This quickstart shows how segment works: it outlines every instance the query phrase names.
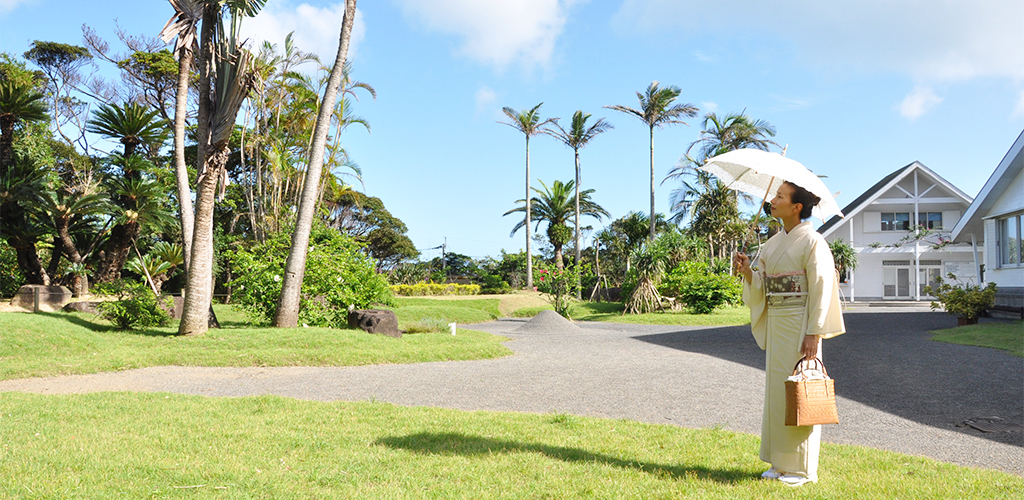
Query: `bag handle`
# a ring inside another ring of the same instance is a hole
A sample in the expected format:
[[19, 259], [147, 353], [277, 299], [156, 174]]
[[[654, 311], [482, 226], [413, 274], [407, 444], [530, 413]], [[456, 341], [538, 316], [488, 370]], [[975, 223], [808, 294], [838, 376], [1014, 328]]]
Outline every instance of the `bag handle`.
[[810, 367], [820, 367], [821, 372], [827, 377], [828, 377], [827, 371], [821, 359], [817, 357], [810, 359], [803, 357], [798, 361], [794, 367], [793, 371], [793, 375], [797, 375], [798, 373], [802, 373], [803, 369], [800, 364], [805, 364]]

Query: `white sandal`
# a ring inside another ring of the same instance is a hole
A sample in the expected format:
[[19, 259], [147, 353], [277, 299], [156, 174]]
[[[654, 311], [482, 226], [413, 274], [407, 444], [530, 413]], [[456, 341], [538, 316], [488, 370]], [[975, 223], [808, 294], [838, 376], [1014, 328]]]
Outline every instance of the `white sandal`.
[[773, 465], [772, 467], [763, 473], [762, 472], [761, 478], [767, 480], [776, 480], [780, 478], [783, 474], [777, 470]]
[[814, 477], [810, 477], [800, 474], [790, 473], [781, 475], [778, 479], [788, 486], [795, 487], [801, 486], [809, 482], [816, 483], [818, 478]]

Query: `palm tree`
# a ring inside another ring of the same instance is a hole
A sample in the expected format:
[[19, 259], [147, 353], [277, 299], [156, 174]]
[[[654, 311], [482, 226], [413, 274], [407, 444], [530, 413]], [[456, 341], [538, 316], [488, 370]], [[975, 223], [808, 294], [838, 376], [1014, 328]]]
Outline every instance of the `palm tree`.
[[[603, 107], [632, 115], [644, 122], [649, 127], [650, 139], [650, 193], [651, 203], [650, 214], [656, 214], [655, 207], [654, 162], [653, 153], [654, 149], [653, 130], [671, 124], [687, 124], [679, 118], [696, 116], [698, 109], [691, 104], [673, 104], [682, 91], [675, 85], [660, 89], [658, 81], [653, 81], [647, 88], [645, 93], [636, 92], [640, 105], [640, 110], [620, 105], [612, 105]], [[649, 239], [653, 240], [655, 236], [655, 217], [650, 219]]]
[[579, 221], [580, 209], [580, 195], [581, 173], [579, 150], [584, 147], [596, 136], [612, 128], [612, 125], [601, 118], [588, 127], [587, 122], [592, 115], [581, 110], [577, 110], [573, 116], [571, 128], [567, 131], [558, 124], [556, 119], [553, 123], [557, 130], [550, 133], [574, 150], [576, 179], [575, 184], [575, 213], [574, 224], [575, 228], [574, 243], [575, 248], [574, 265], [579, 265], [581, 252], [580, 241], [580, 225]]
[[[265, 0], [233, 0], [226, 2], [231, 20], [226, 23], [221, 18], [220, 2], [207, 0], [203, 12], [200, 47], [200, 87], [197, 138], [197, 159], [198, 169], [193, 237], [179, 335], [200, 335], [208, 330], [211, 310], [214, 248], [213, 243], [213, 210], [218, 182], [226, 177], [225, 167], [229, 152], [228, 141], [234, 129], [238, 112], [254, 81], [249, 66], [253, 55], [241, 47], [237, 38], [242, 16], [255, 16]], [[214, 31], [220, 31], [215, 44]]]
[[[774, 137], [776, 130], [770, 123], [762, 120], [752, 120], [744, 114], [730, 114], [720, 117], [714, 113], [707, 113], [703, 122], [700, 137], [690, 145], [683, 159], [669, 172], [664, 181], [676, 179], [681, 181], [682, 186], [672, 192], [672, 220], [678, 223], [690, 217], [692, 230], [707, 241], [712, 255], [716, 254], [714, 245], [718, 242], [718, 255], [722, 254], [727, 238], [742, 233], [736, 225], [739, 216], [738, 197], [753, 202], [753, 197], [729, 189], [717, 179], [698, 167], [712, 157], [731, 151], [744, 148], [753, 148], [768, 151], [771, 145], [778, 146], [770, 137]], [[698, 146], [697, 158], [690, 157], [690, 152]]]
[[158, 145], [167, 139], [167, 125], [163, 120], [158, 118], [159, 112], [154, 109], [148, 109], [138, 104], [130, 102], [122, 105], [101, 105], [87, 125], [87, 131], [109, 138], [118, 139], [124, 146], [123, 156], [130, 157], [134, 155], [137, 147], [144, 144], [149, 145]]
[[[536, 221], [538, 228], [541, 221], [548, 221], [547, 235], [554, 248], [555, 256], [555, 264], [558, 269], [563, 269], [562, 248], [571, 238], [572, 234], [566, 224], [570, 216], [576, 213], [575, 206], [579, 207], [580, 214], [594, 217], [598, 219], [610, 216], [608, 212], [599, 205], [593, 202], [590, 197], [595, 190], [591, 189], [578, 192], [578, 205], [574, 204], [572, 196], [575, 185], [572, 180], [565, 183], [555, 180], [550, 188], [540, 180], [544, 190], [533, 189], [538, 196], [533, 197], [531, 203], [536, 208], [531, 213], [532, 221]], [[526, 201], [521, 199], [516, 202], [523, 205], [508, 211], [504, 215], [526, 211]], [[521, 228], [527, 224], [525, 218], [515, 225], [510, 235], [511, 237]]]
[[302, 195], [299, 204], [296, 225], [285, 269], [280, 298], [274, 320], [274, 325], [278, 327], [293, 327], [297, 326], [301, 290], [312, 224], [319, 198], [320, 179], [324, 161], [324, 152], [327, 142], [327, 136], [332, 124], [339, 89], [342, 83], [344, 70], [356, 9], [356, 0], [346, 0], [338, 52], [320, 105], [313, 137]]
[[[509, 118], [509, 122], [500, 122], [524, 133], [526, 140], [526, 182], [525, 199], [530, 200], [530, 167], [529, 144], [530, 137], [547, 131], [545, 125], [552, 123], [557, 123], [557, 118], [550, 118], [542, 121], [538, 112], [543, 103], [539, 104], [527, 111], [517, 111], [509, 107], [503, 107], [503, 113]], [[532, 221], [530, 201], [526, 201], [524, 223], [526, 227], [527, 280], [526, 287], [532, 291], [533, 285], [532, 255], [531, 242], [532, 236], [530, 227], [525, 221]]]
[[20, 122], [34, 122], [45, 121], [48, 117], [45, 96], [30, 85], [17, 83], [9, 80], [0, 81], [0, 176], [6, 176], [12, 162], [14, 131], [15, 125]]
[[198, 48], [197, 29], [203, 13], [203, 2], [194, 0], [168, 0], [176, 11], [161, 31], [160, 36], [165, 43], [169, 43], [172, 39], [176, 39], [174, 54], [178, 57], [179, 62], [173, 131], [174, 139], [175, 172], [179, 205], [179, 215], [181, 226], [186, 270], [188, 267], [194, 222], [194, 213], [191, 201], [191, 193], [185, 156], [185, 137], [189, 83], [193, 74], [194, 56]]
[[774, 137], [777, 129], [768, 122], [763, 120], [752, 120], [743, 113], [737, 114], [733, 113], [720, 117], [714, 112], [706, 114], [702, 126], [700, 137], [689, 146], [686, 152], [687, 156], [695, 146], [700, 146], [697, 159], [700, 164], [714, 156], [738, 149], [751, 148], [768, 151], [771, 146], [779, 146], [769, 137]]

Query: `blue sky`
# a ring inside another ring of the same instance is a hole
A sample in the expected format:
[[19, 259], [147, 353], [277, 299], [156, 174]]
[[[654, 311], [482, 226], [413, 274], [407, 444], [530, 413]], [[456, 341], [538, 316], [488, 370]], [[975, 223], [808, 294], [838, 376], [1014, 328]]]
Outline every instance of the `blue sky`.
[[[789, 147], [787, 155], [822, 175], [842, 207], [888, 173], [917, 160], [974, 197], [1024, 127], [1024, 3], [1017, 0], [935, 1], [915, 0], [789, 1], [780, 6], [761, 1], [617, 0], [364, 0], [360, 2], [351, 53], [355, 78], [376, 87], [378, 100], [361, 99], [354, 112], [370, 121], [372, 132], [350, 127], [342, 141], [362, 169], [366, 193], [377, 197], [409, 226], [409, 235], [421, 250], [447, 242], [448, 250], [481, 258], [524, 248], [524, 231], [508, 236], [515, 220], [501, 215], [525, 195], [524, 135], [499, 122], [503, 105], [524, 110], [542, 102], [541, 115], [569, 121], [577, 108], [609, 120], [615, 127], [582, 151], [583, 186], [595, 189], [593, 199], [617, 218], [632, 210], [649, 210], [647, 128], [636, 119], [601, 107], [612, 103], [637, 107], [636, 93], [655, 80], [682, 88], [680, 100], [720, 114], [744, 111], [777, 127], [776, 141]], [[0, 50], [21, 55], [33, 39], [82, 44], [81, 24], [87, 24], [114, 44], [115, 20], [128, 34], [156, 35], [173, 11], [165, 0], [107, 0], [97, 3], [50, 0], [0, 0]], [[261, 15], [242, 26], [248, 37], [279, 43], [293, 30], [298, 48], [334, 60], [343, 7], [339, 1], [269, 0]], [[572, 151], [548, 136], [531, 139], [532, 183], [570, 180], [574, 174]], [[699, 134], [701, 117], [655, 132], [655, 170], [659, 183]], [[657, 186], [657, 210], [667, 212], [672, 184]], [[610, 221], [583, 220], [599, 229]]]

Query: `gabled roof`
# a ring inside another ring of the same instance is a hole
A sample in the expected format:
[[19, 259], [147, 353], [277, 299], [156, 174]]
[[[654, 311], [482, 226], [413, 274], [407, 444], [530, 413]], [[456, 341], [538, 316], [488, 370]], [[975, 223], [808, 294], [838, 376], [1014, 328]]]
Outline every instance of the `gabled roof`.
[[961, 235], [967, 237], [971, 234], [981, 234], [983, 227], [982, 219], [988, 215], [990, 210], [1001, 196], [1011, 187], [1011, 183], [1024, 168], [1024, 130], [1021, 135], [1017, 138], [984, 186], [965, 214], [951, 232], [952, 241], [957, 241]]
[[968, 204], [972, 203], [972, 198], [918, 161], [914, 161], [886, 176], [841, 210], [845, 215], [845, 220], [835, 215], [818, 228], [818, 232], [824, 236], [830, 235], [843, 221], [851, 221], [853, 216], [862, 211], [875, 200], [916, 170], [922, 171], [929, 177], [961, 198]]

